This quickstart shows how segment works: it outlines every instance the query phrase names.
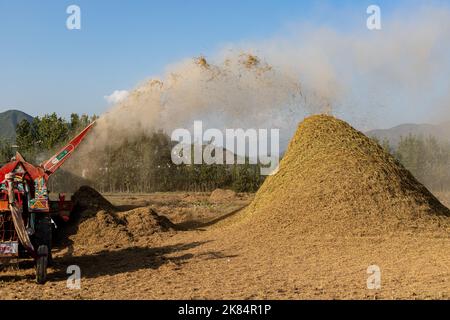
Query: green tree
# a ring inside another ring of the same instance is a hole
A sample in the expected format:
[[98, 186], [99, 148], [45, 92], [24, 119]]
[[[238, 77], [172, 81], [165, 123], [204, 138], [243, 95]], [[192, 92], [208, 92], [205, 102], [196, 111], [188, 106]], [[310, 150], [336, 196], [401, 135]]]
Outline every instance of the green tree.
[[4, 139], [0, 139], [0, 165], [2, 165], [10, 161], [10, 160], [13, 156], [13, 150], [11, 145], [10, 142]]
[[68, 135], [68, 125], [66, 121], [56, 115], [56, 113], [52, 113], [51, 115], [45, 115], [41, 118], [39, 123], [37, 127], [37, 136], [41, 139], [37, 142], [46, 150], [50, 150], [59, 144], [63, 142], [67, 141]]
[[77, 132], [81, 126], [80, 118], [78, 114], [74, 113], [72, 113], [70, 117], [70, 123], [69, 127], [70, 129], [70, 133], [73, 134]]
[[16, 130], [16, 143], [18, 146], [20, 150], [26, 151], [31, 150], [34, 146], [35, 138], [35, 134], [33, 131], [32, 125], [27, 120], [23, 120], [17, 125]]
[[410, 134], [406, 137], [401, 137], [401, 138], [396, 151], [396, 156], [403, 165], [419, 180], [423, 181], [425, 176], [426, 162], [425, 144], [422, 138]]

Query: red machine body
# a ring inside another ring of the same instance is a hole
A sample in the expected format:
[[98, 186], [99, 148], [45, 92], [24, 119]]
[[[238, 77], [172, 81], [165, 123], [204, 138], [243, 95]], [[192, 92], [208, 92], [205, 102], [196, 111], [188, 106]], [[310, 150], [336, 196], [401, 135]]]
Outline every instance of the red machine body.
[[16, 153], [15, 160], [3, 166], [0, 170], [0, 211], [4, 210], [8, 210], [7, 194], [5, 185], [6, 181], [5, 176], [10, 173], [14, 173], [16, 176], [17, 188], [18, 192], [23, 194], [28, 186], [28, 211], [33, 212], [54, 212], [70, 210], [70, 201], [61, 201], [63, 194], [58, 201], [50, 201], [47, 186], [48, 178], [59, 169], [66, 160], [67, 160], [93, 127], [94, 123], [92, 123], [73, 139], [62, 149], [48, 160], [44, 162], [39, 166], [35, 166], [29, 163], [18, 153]]
[[[43, 244], [40, 242], [51, 242], [51, 235], [47, 235], [49, 231], [47, 224], [51, 224], [51, 215], [60, 215], [65, 221], [72, 210], [72, 202], [66, 200], [64, 195], [60, 194], [58, 200], [50, 201], [47, 185], [49, 177], [59, 169], [63, 163], [67, 160], [93, 127], [95, 123], [92, 123], [73, 139], [62, 149], [47, 161], [38, 166], [30, 165], [18, 152], [12, 161], [0, 168], [0, 258], [19, 257], [19, 243], [26, 249], [31, 256], [37, 260], [43, 255], [38, 253], [37, 246]], [[37, 245], [32, 244], [36, 232], [36, 239]], [[49, 251], [51, 243], [45, 243]]]

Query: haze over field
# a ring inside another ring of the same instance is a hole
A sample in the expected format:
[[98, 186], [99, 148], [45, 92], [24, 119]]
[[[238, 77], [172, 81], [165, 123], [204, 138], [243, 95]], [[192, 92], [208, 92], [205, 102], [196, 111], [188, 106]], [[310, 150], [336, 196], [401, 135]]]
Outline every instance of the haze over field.
[[263, 41], [230, 44], [211, 57], [190, 58], [168, 65], [163, 76], [146, 80], [100, 119], [95, 144], [107, 145], [110, 135], [115, 135], [114, 143], [123, 141], [140, 133], [163, 129], [170, 133], [175, 128], [192, 126], [193, 120], [203, 120], [208, 127], [223, 128], [280, 128], [284, 146], [290, 138], [298, 123], [305, 115], [328, 112], [350, 121], [356, 127], [363, 130], [384, 126], [390, 116], [402, 115], [406, 123], [410, 115], [419, 116], [425, 121], [441, 119], [448, 116], [449, 97], [450, 47], [450, 11], [446, 9], [429, 7], [408, 13], [409, 19], [403, 19], [399, 16], [383, 22], [383, 29], [375, 33], [363, 28], [349, 31], [337, 31], [322, 25], [297, 25], [290, 34], [279, 35]]

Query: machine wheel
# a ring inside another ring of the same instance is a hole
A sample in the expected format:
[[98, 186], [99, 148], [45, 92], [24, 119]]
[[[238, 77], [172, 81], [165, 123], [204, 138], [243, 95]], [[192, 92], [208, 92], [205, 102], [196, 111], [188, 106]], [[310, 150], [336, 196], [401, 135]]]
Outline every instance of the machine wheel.
[[42, 244], [46, 246], [48, 250], [48, 264], [51, 265], [52, 263], [52, 256], [51, 252], [52, 244], [52, 225], [50, 216], [46, 214], [36, 215], [35, 229], [34, 240], [34, 244], [35, 248], [39, 248]]
[[46, 245], [42, 245], [38, 247], [38, 251], [37, 252], [39, 256], [36, 261], [36, 282], [39, 284], [43, 284], [46, 282], [47, 274], [48, 254], [49, 253], [48, 249]]

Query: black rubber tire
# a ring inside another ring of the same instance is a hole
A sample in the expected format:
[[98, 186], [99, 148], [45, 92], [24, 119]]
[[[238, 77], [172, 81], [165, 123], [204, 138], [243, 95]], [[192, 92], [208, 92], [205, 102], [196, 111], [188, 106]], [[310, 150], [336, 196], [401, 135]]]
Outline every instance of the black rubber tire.
[[52, 256], [51, 252], [52, 244], [52, 225], [50, 215], [43, 213], [41, 214], [36, 214], [35, 227], [34, 241], [33, 245], [38, 248], [42, 245], [46, 246], [48, 250], [48, 264], [52, 264]]
[[47, 278], [48, 252], [49, 253], [48, 249], [46, 245], [41, 245], [40, 247], [39, 245], [37, 252], [39, 256], [36, 261], [36, 282], [39, 284], [43, 284], [46, 282]]

